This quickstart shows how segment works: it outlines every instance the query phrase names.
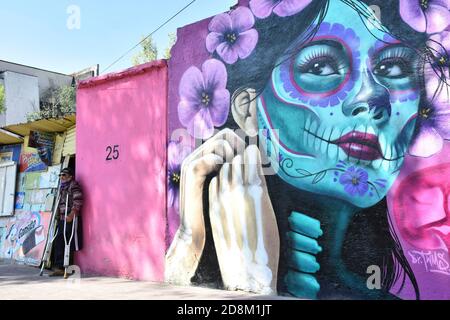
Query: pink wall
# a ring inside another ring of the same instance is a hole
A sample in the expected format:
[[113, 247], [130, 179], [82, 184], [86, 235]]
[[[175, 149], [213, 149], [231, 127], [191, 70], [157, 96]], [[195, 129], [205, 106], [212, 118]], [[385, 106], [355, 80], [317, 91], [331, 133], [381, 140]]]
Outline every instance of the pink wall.
[[[163, 281], [165, 245], [166, 215], [166, 132], [167, 96], [167, 66], [165, 61], [159, 61], [80, 83], [77, 98], [77, 178], [83, 186], [85, 194], [85, 206], [83, 210], [84, 249], [76, 255], [75, 263], [81, 267], [83, 273], [123, 277], [140, 280]], [[118, 145], [119, 156], [117, 160], [106, 161], [109, 152], [106, 147]]]

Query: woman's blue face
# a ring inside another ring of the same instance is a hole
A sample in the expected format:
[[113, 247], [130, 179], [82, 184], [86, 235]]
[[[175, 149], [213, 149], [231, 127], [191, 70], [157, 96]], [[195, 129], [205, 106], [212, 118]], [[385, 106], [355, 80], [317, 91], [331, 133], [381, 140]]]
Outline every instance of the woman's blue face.
[[293, 44], [279, 61], [278, 65], [273, 71], [271, 80], [258, 100], [258, 125], [264, 132], [260, 139], [280, 177], [290, 184], [300, 189], [336, 197], [350, 202], [360, 207], [368, 207], [374, 205], [384, 197], [397, 176], [413, 134], [420, 101], [420, 90], [416, 73], [418, 61], [416, 52], [377, 28], [370, 21], [360, 17], [356, 11], [340, 1], [331, 1], [328, 13], [315, 36], [311, 41], [301, 45]]

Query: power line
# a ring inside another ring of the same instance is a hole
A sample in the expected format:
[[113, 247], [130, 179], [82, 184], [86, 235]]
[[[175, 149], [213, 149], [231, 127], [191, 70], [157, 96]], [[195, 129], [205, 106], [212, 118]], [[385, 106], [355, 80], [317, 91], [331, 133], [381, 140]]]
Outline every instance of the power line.
[[102, 73], [106, 72], [108, 70], [127, 55], [137, 47], [147, 40], [149, 38], [176, 17], [188, 8], [194, 3], [198, 0], [192, 0], [192, 1], [167, 20], [161, 25], [147, 36], [121, 56], [102, 71]]

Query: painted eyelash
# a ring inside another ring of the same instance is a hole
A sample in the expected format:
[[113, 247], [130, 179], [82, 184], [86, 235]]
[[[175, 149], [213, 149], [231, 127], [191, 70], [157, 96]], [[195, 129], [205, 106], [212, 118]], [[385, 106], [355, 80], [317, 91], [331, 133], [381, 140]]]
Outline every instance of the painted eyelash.
[[407, 72], [401, 76], [397, 77], [392, 77], [392, 79], [396, 79], [403, 78], [407, 76], [409, 77], [413, 75], [416, 67], [414, 51], [407, 48], [398, 46], [398, 47], [387, 48], [376, 57], [373, 61], [373, 65], [376, 69], [381, 63], [388, 63], [403, 64], [407, 69], [403, 71]]
[[402, 59], [406, 61], [410, 61], [410, 60], [414, 55], [414, 53], [407, 49], [403, 47], [393, 47], [395, 48], [390, 48], [383, 51], [375, 60], [376, 63], [380, 63], [382, 61], [389, 60]]
[[300, 61], [298, 62], [297, 67], [300, 71], [306, 67], [312, 62], [319, 59], [324, 58], [330, 58], [336, 63], [337, 71], [339, 71], [345, 68], [346, 67], [345, 62], [340, 56], [330, 50], [325, 48], [320, 48], [322, 49], [315, 49]]

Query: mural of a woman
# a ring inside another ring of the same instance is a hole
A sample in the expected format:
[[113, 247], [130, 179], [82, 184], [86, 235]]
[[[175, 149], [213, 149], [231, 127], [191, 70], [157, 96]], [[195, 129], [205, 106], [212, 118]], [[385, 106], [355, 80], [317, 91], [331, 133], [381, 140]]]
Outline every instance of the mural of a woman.
[[[391, 292], [395, 284], [409, 281], [419, 299], [417, 283], [391, 225], [385, 198], [401, 169], [405, 154], [412, 149], [418, 156], [423, 151], [427, 134], [423, 132], [424, 119], [434, 119], [433, 131], [448, 139], [448, 100], [442, 98], [447, 91], [448, 57], [444, 42], [430, 42], [428, 32], [445, 32], [449, 1], [429, 1], [426, 7], [400, 1], [391, 1], [388, 6], [382, 1], [337, 0], [279, 1], [251, 0], [250, 4], [212, 18], [205, 48], [212, 54], [199, 71], [195, 66], [187, 70], [180, 82], [179, 119], [192, 137], [206, 139], [212, 137], [214, 128], [242, 129], [248, 137], [257, 137], [259, 149], [253, 144], [245, 149], [245, 141], [227, 129], [217, 134], [184, 160], [181, 172], [180, 193], [180, 226], [167, 254], [166, 279], [188, 284], [196, 271], [205, 245], [204, 210], [209, 218], [222, 279], [225, 287], [269, 294], [277, 292], [303, 298], [365, 298], [388, 299], [396, 297]], [[380, 287], [374, 290], [367, 285], [367, 269], [372, 266], [381, 269]], [[426, 75], [436, 77], [440, 85], [432, 92], [425, 90]], [[265, 176], [261, 163], [267, 160], [276, 174]], [[377, 6], [382, 14], [376, 18], [370, 6]], [[204, 190], [209, 190], [209, 203], [204, 205]], [[433, 105], [434, 98], [440, 102], [439, 106]]]

